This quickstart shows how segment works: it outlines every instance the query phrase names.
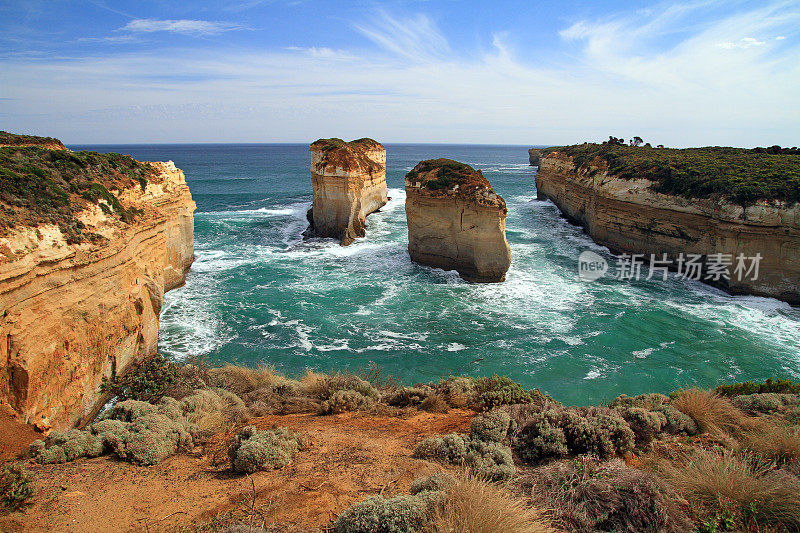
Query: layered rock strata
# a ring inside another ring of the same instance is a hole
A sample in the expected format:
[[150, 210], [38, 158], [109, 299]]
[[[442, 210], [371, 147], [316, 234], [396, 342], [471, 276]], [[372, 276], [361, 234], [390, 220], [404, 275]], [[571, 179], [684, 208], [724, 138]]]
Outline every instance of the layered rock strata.
[[307, 235], [340, 239], [342, 246], [350, 245], [356, 238], [365, 236], [365, 220], [368, 215], [380, 209], [387, 202], [386, 165], [386, 150], [381, 144], [371, 139], [361, 139], [347, 143], [339, 139], [321, 139], [310, 145], [313, 194], [313, 205], [308, 214], [310, 225]]
[[139, 211], [133, 221], [123, 222], [106, 203], [87, 203], [75, 216], [76, 222], [93, 232], [94, 240], [70, 243], [57, 224], [43, 224], [33, 227], [16, 227], [0, 236], [0, 402], [10, 405], [22, 421], [35, 424], [42, 429], [67, 427], [80, 421], [95, 409], [101, 397], [100, 386], [102, 378], [121, 373], [133, 362], [156, 352], [161, 308], [165, 292], [182, 284], [193, 259], [193, 213], [195, 206], [182, 172], [171, 162], [151, 164], [154, 171], [144, 188], [138, 184], [113, 192], [121, 206]]
[[[701, 255], [702, 270], [701, 279], [734, 294], [748, 294], [778, 298], [795, 305], [800, 305], [800, 204], [760, 201], [746, 208], [717, 197], [690, 198], [656, 192], [653, 181], [645, 179], [623, 179], [608, 172], [607, 165], [599, 159], [578, 169], [572, 157], [555, 150], [542, 158], [536, 180], [538, 198], [552, 200], [569, 220], [582, 226], [595, 241], [618, 253], [644, 254], [647, 262], [651, 253], [660, 258], [666, 253], [673, 269], [677, 268], [680, 255]], [[759, 261], [747, 260], [744, 265], [748, 270], [757, 262], [757, 279], [752, 279], [755, 271], [740, 277], [735, 271], [740, 253], [746, 259], [761, 256]], [[731, 259], [734, 263], [728, 266], [730, 280], [709, 271], [712, 255], [716, 266]]]
[[413, 262], [447, 270], [456, 270], [463, 279], [478, 282], [502, 282], [511, 263], [510, 248], [505, 236], [505, 220], [507, 213], [505, 201], [493, 189], [482, 173], [467, 165], [446, 159], [421, 161], [405, 178], [406, 209], [409, 237], [409, 253]]

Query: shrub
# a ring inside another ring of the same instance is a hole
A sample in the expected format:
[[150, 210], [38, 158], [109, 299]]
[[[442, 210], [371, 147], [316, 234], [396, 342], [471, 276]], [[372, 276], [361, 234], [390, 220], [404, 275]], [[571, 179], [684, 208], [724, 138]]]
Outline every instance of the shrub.
[[403, 387], [394, 391], [393, 391], [385, 396], [385, 402], [389, 405], [399, 407], [416, 406], [421, 404], [434, 393], [430, 387]]
[[800, 480], [788, 474], [773, 470], [769, 464], [761, 462], [750, 456], [735, 454], [727, 451], [715, 452], [702, 450], [687, 456], [676, 462], [663, 462], [656, 465], [657, 470], [683, 498], [701, 504], [710, 516], [720, 515], [733, 517], [741, 525], [757, 530], [778, 526], [793, 531], [800, 527]]
[[510, 447], [496, 442], [486, 442], [475, 439], [471, 439], [465, 435], [454, 433], [440, 437], [429, 437], [420, 442], [415, 449], [413, 456], [420, 459], [428, 459], [455, 465], [466, 465], [478, 475], [495, 480], [507, 479], [514, 475], [515, 470]]
[[255, 368], [242, 367], [228, 364], [222, 367], [208, 369], [208, 385], [229, 391], [239, 396], [243, 395], [261, 388], [286, 387], [296, 387], [297, 383], [277, 374], [273, 366], [263, 364]]
[[419, 406], [420, 410], [431, 413], [446, 413], [449, 411], [447, 400], [439, 394], [434, 394], [425, 399]]
[[[670, 397], [662, 394], [652, 393], [631, 397], [622, 395], [615, 399], [610, 407], [618, 409], [625, 419], [633, 422], [637, 427], [631, 427], [636, 433], [638, 428], [642, 433], [640, 436], [637, 432], [637, 439], [644, 441], [648, 439], [647, 431], [653, 431], [658, 423], [654, 420], [642, 420], [640, 415], [628, 413], [631, 416], [625, 416], [626, 411], [631, 408], [640, 408], [651, 412], [660, 413], [665, 418], [662, 422], [661, 431], [668, 434], [694, 436], [698, 431], [697, 425], [692, 418], [677, 409], [672, 405]], [[657, 416], [660, 421], [661, 416]]]
[[717, 434], [737, 432], [748, 423], [747, 417], [726, 399], [713, 392], [699, 389], [693, 389], [679, 392], [673, 401], [673, 406], [692, 418], [701, 432]]
[[164, 409], [171, 405], [173, 409], [177, 409], [175, 416], [183, 415], [190, 424], [195, 425], [195, 432], [208, 433], [213, 433], [248, 418], [249, 414], [242, 399], [232, 392], [220, 388], [198, 390], [174, 404], [167, 400], [162, 403]]
[[282, 468], [288, 464], [296, 452], [306, 446], [306, 442], [304, 438], [285, 428], [280, 427], [272, 430], [258, 430], [253, 426], [246, 426], [231, 441], [228, 452], [233, 469], [238, 472], [251, 473], [258, 471], [270, 471]]
[[345, 389], [336, 391], [329, 399], [322, 402], [319, 409], [319, 413], [324, 415], [331, 414], [336, 414], [347, 411], [368, 410], [374, 406], [373, 398], [365, 396], [356, 390]]
[[545, 533], [551, 531], [541, 519], [537, 511], [526, 506], [520, 499], [516, 498], [505, 488], [472, 475], [461, 475], [440, 489], [445, 491], [445, 497], [440, 499], [435, 507], [431, 523], [426, 530], [432, 533]]
[[115, 450], [120, 458], [139, 464], [150, 465], [160, 462], [180, 450], [188, 449], [192, 444], [192, 439], [185, 421], [173, 419], [159, 413], [150, 413], [135, 419], [127, 427], [128, 433], [125, 439], [125, 448]]
[[441, 497], [441, 492], [422, 492], [411, 496], [404, 495], [386, 499], [378, 496], [369, 498], [352, 506], [339, 515], [334, 524], [334, 532], [339, 533], [409, 533], [420, 532], [429, 522], [437, 499]]
[[23, 507], [26, 502], [32, 497], [34, 490], [34, 486], [32, 478], [19, 464], [6, 463], [0, 467], [0, 510], [17, 510]]
[[771, 414], [784, 411], [789, 406], [800, 405], [800, 396], [792, 394], [778, 393], [758, 393], [754, 394], [733, 396], [730, 401], [737, 408], [751, 415]]
[[103, 378], [100, 391], [109, 393], [121, 401], [130, 399], [155, 403], [163, 396], [166, 390], [177, 382], [179, 374], [179, 367], [173, 362], [166, 359], [163, 355], [157, 353], [148, 359], [138, 364], [121, 376], [115, 376], [110, 380]]
[[510, 447], [496, 442], [488, 442], [472, 440], [469, 447], [465, 460], [465, 464], [469, 467], [473, 474], [487, 480], [496, 481], [501, 481], [510, 479], [516, 472]]
[[450, 376], [446, 381], [439, 384], [439, 388], [442, 389], [449, 405], [456, 408], [463, 408], [472, 404], [475, 393], [475, 379], [461, 376], [457, 377]]
[[787, 380], [779, 379], [774, 380], [770, 378], [762, 383], [754, 383], [749, 381], [740, 383], [718, 386], [715, 390], [719, 395], [733, 397], [733, 396], [757, 394], [772, 393], [786, 393], [800, 395], [800, 383]]
[[567, 408], [551, 406], [533, 415], [523, 426], [514, 439], [515, 449], [523, 460], [531, 463], [567, 454], [592, 454], [604, 459], [617, 455], [622, 455], [633, 450], [635, 443], [634, 433], [622, 417], [615, 411], [608, 409], [588, 408]]
[[74, 429], [70, 429], [63, 432], [53, 431], [44, 441], [38, 440], [33, 442], [30, 446], [30, 452], [37, 462], [45, 464], [69, 462], [81, 457], [97, 457], [103, 453], [103, 442], [89, 432]]
[[652, 411], [637, 407], [629, 407], [618, 410], [629, 426], [635, 435], [636, 447], [643, 448], [647, 446], [660, 435], [663, 429], [667, 424], [666, 416], [662, 412]]
[[520, 385], [509, 378], [504, 376], [493, 376], [475, 379], [475, 390], [474, 407], [479, 411], [487, 411], [505, 405], [510, 405], [524, 403], [532, 403], [535, 398], [544, 398], [538, 391], [529, 392], [524, 390]]
[[628, 467], [618, 460], [599, 464], [587, 456], [575, 460], [554, 462], [529, 471], [520, 482], [529, 492], [535, 504], [552, 509], [555, 523], [566, 530], [583, 532], [608, 531], [647, 533], [681, 532], [690, 530], [690, 524], [687, 518], [669, 499], [655, 477], [649, 473]]
[[511, 421], [510, 417], [507, 412], [499, 410], [496, 410], [481, 414], [472, 419], [470, 426], [472, 438], [483, 441], [487, 441], [500, 442], [506, 439]]
[[378, 400], [379, 396], [377, 389], [367, 381], [353, 374], [343, 374], [325, 375], [308, 372], [301, 382], [308, 394], [321, 400], [327, 400], [333, 397], [336, 392], [343, 390], [353, 390], [374, 401]]

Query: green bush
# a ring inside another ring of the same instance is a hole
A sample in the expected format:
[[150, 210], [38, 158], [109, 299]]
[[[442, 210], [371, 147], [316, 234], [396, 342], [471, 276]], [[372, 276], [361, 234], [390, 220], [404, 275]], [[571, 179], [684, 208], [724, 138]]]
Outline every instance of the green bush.
[[787, 380], [768, 378], [765, 382], [759, 383], [750, 382], [750, 381], [739, 383], [718, 386], [715, 390], [718, 394], [725, 396], [734, 396], [767, 393], [784, 393], [800, 395], [800, 383]]
[[448, 464], [468, 466], [477, 475], [494, 480], [502, 480], [510, 478], [515, 472], [510, 448], [498, 442], [488, 442], [472, 439], [462, 434], [453, 433], [439, 437], [429, 437], [421, 441], [416, 447], [413, 455], [415, 458], [433, 460]]
[[633, 423], [632, 428], [637, 434], [637, 442], [648, 442], [649, 432], [654, 432], [657, 425], [661, 424], [660, 432], [673, 435], [695, 435], [700, 431], [692, 418], [675, 408], [671, 403], [671, 397], [662, 394], [652, 393], [631, 397], [622, 394], [612, 402], [611, 407], [620, 411], [626, 419], [632, 419], [638, 415], [624, 415], [631, 408], [640, 408], [657, 414], [655, 418], [649, 416], [649, 420], [644, 420], [643, 416], [639, 415], [639, 420]]
[[422, 492], [429, 492], [444, 491], [450, 486], [457, 482], [455, 477], [446, 473], [436, 473], [429, 476], [419, 478], [413, 481], [409, 489], [410, 494], [415, 495]]
[[620, 413], [632, 430], [635, 436], [636, 444], [637, 448], [644, 448], [661, 435], [663, 429], [667, 424], [667, 419], [663, 412], [653, 411], [638, 407], [626, 407], [619, 410]]
[[741, 410], [753, 415], [772, 414], [782, 412], [789, 406], [793, 406], [800, 405], [800, 396], [792, 394], [772, 393], [757, 393], [755, 394], [741, 395], [730, 398], [733, 405]]
[[369, 498], [352, 506], [339, 515], [334, 524], [334, 533], [413, 533], [422, 531], [429, 522], [432, 516], [434, 507], [442, 496], [442, 492], [429, 492], [425, 491], [412, 495], [404, 495], [386, 499], [378, 496]]
[[240, 431], [230, 443], [228, 452], [231, 460], [232, 467], [236, 472], [251, 473], [259, 471], [270, 471], [282, 468], [290, 462], [295, 453], [306, 446], [306, 442], [304, 438], [285, 428], [280, 427], [272, 430], [258, 430], [253, 426], [247, 426]]
[[387, 394], [384, 398], [385, 403], [391, 406], [401, 407], [414, 406], [420, 405], [433, 394], [433, 390], [429, 387], [402, 387]]
[[23, 507], [26, 502], [31, 498], [34, 492], [34, 486], [32, 478], [19, 464], [7, 463], [0, 467], [0, 510], [4, 509], [9, 510], [17, 510]]
[[473, 418], [470, 425], [472, 438], [483, 441], [501, 442], [505, 440], [511, 423], [511, 418], [507, 412], [500, 410], [495, 410], [480, 414]]
[[475, 378], [473, 407], [479, 411], [487, 411], [501, 406], [508, 405], [531, 403], [543, 404], [547, 401], [557, 403], [548, 396], [543, 394], [538, 390], [526, 391], [517, 383], [507, 377], [494, 375], [490, 377]]
[[70, 429], [62, 432], [54, 431], [43, 441], [39, 440], [33, 442], [29, 448], [32, 456], [40, 463], [47, 464], [69, 462], [81, 457], [97, 457], [103, 453], [103, 442], [89, 432], [75, 429]]
[[533, 415], [518, 432], [514, 440], [515, 449], [521, 458], [527, 462], [535, 463], [545, 459], [570, 454], [591, 454], [604, 459], [617, 455], [622, 455], [633, 450], [635, 443], [634, 433], [623, 418], [616, 412], [610, 409], [549, 407]]
[[138, 364], [123, 375], [115, 376], [111, 379], [103, 378], [101, 385], [101, 391], [110, 393], [120, 401], [131, 399], [154, 403], [161, 399], [165, 391], [177, 381], [179, 376], [179, 366], [173, 362], [168, 360], [162, 355], [157, 353], [152, 357]]

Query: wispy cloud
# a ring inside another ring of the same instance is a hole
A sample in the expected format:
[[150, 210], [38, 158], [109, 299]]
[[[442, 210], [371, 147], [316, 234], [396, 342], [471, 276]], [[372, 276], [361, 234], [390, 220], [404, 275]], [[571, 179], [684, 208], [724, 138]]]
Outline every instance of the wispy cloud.
[[433, 20], [424, 14], [419, 14], [413, 17], [395, 17], [383, 10], [379, 10], [374, 18], [368, 23], [354, 25], [356, 30], [385, 50], [393, 54], [417, 61], [423, 61], [440, 60], [452, 54], [452, 50], [448, 42]]
[[[745, 49], [759, 46], [763, 46], [767, 43], [764, 41], [759, 41], [758, 39], [751, 37], [745, 37], [735, 42], [729, 41], [717, 43], [717, 47], [725, 49]], [[779, 37], [775, 39], [780, 40]]]
[[168, 32], [188, 35], [201, 36], [216, 35], [230, 31], [247, 29], [242, 26], [234, 23], [199, 20], [190, 20], [186, 19], [176, 20], [140, 19], [133, 19], [119, 30], [137, 33]]

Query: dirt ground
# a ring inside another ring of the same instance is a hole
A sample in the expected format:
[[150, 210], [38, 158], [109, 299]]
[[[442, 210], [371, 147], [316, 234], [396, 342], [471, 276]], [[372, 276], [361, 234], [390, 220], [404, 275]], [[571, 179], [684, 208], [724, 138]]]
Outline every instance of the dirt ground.
[[337, 514], [353, 503], [373, 495], [389, 496], [406, 492], [414, 478], [443, 469], [440, 465], [410, 458], [414, 447], [426, 435], [468, 431], [472, 411], [452, 410], [446, 414], [432, 414], [414, 411], [409, 418], [352, 413], [330, 416], [303, 414], [254, 418], [251, 423], [263, 429], [278, 425], [306, 434], [311, 440], [310, 447], [296, 454], [291, 464], [278, 471], [257, 473], [250, 476], [235, 475], [230, 471], [226, 450], [230, 434], [218, 434], [206, 445], [204, 451], [178, 455], [151, 467], [136, 466], [107, 457], [77, 461], [61, 465], [40, 465], [28, 462], [25, 467], [33, 474], [37, 488], [32, 504], [21, 511], [0, 517], [0, 531], [96, 532], [113, 531], [175, 531], [214, 530], [215, 526], [244, 518], [259, 526], [276, 531], [320, 531], [330, 527]]

